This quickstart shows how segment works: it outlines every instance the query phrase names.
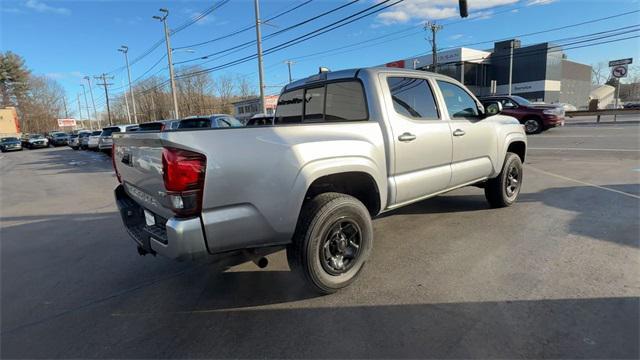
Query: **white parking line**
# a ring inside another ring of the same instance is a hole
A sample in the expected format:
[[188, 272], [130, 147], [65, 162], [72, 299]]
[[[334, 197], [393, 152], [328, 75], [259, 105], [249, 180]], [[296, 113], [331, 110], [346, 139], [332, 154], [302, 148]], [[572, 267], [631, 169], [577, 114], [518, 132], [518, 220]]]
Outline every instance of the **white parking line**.
[[599, 151], [620, 152], [640, 152], [640, 149], [613, 149], [591, 148], [553, 148], [551, 147], [549, 148], [531, 147], [527, 149], [530, 150], [558, 150], [579, 151]]
[[565, 180], [604, 190], [616, 193], [637, 199], [640, 199], [640, 196], [610, 188], [583, 181], [571, 178], [561, 175], [542, 170], [527, 164], [526, 168], [533, 170], [537, 172]]

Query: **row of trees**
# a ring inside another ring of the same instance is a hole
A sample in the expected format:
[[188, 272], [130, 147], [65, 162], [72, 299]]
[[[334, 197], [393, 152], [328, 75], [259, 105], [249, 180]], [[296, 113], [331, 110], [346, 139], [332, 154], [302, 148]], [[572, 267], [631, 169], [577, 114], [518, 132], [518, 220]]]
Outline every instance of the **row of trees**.
[[[176, 83], [178, 104], [181, 117], [217, 113], [233, 113], [233, 102], [255, 96], [252, 85], [244, 76], [221, 75], [215, 78], [208, 73], [197, 73], [203, 69], [196, 67], [181, 68], [176, 73], [177, 79]], [[138, 123], [157, 119], [167, 119], [174, 118], [173, 101], [169, 85], [163, 77], [153, 76], [134, 84], [133, 91], [135, 96], [136, 110], [138, 117]], [[128, 123], [127, 107], [128, 105], [130, 116], [133, 120], [133, 106], [130, 92], [126, 92], [115, 96], [112, 100], [112, 122], [117, 123]], [[187, 73], [196, 73], [195, 75], [180, 77]], [[127, 99], [123, 98], [126, 93]]]
[[[17, 108], [23, 132], [45, 132], [57, 128], [57, 118], [69, 117], [98, 120], [97, 126], [105, 126], [109, 123], [104, 101], [99, 107], [103, 110], [94, 115], [92, 104], [87, 107], [82, 101], [82, 114], [76, 112], [75, 100], [71, 104], [66, 97], [63, 87], [54, 79], [44, 76], [35, 75], [29, 70], [21, 56], [9, 51], [0, 54], [0, 103], [2, 107], [12, 106]], [[254, 97], [253, 84], [245, 77], [226, 74], [214, 77], [209, 73], [197, 71], [203, 70], [197, 66], [178, 69], [176, 82], [180, 117], [216, 113], [233, 113], [232, 103], [239, 100]], [[136, 112], [139, 122], [173, 118], [173, 102], [169, 86], [164, 78], [156, 75], [137, 82], [133, 88], [136, 104]], [[133, 122], [133, 107], [130, 94], [112, 86], [110, 93], [111, 120], [113, 124], [123, 124], [129, 121], [128, 112]], [[93, 90], [98, 103], [103, 97], [98, 87]], [[183, 76], [188, 73], [197, 73], [197, 75]], [[89, 124], [85, 121], [83, 125], [88, 128]]]
[[19, 115], [23, 132], [43, 132], [57, 127], [56, 119], [65, 115], [66, 102], [64, 89], [58, 82], [47, 77], [32, 74], [26, 66], [23, 58], [9, 51], [0, 54], [0, 104], [4, 107], [12, 106], [17, 108]]

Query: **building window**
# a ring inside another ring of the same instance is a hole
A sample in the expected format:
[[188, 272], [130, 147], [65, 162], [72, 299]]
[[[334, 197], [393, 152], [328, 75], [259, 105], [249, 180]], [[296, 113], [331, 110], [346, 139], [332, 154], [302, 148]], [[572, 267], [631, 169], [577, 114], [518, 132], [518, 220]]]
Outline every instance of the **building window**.
[[409, 118], [425, 120], [435, 120], [439, 119], [438, 111], [433, 94], [427, 80], [425, 79], [398, 77], [389, 77], [387, 81], [391, 94], [393, 104], [396, 112]]

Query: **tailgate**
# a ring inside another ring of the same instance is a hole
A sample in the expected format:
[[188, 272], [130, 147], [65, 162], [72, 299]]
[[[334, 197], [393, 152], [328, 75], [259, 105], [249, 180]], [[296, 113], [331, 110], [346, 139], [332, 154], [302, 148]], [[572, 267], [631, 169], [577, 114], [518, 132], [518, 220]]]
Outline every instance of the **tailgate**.
[[123, 185], [127, 194], [143, 207], [166, 219], [174, 215], [168, 203], [165, 193], [162, 168], [162, 140], [159, 133], [143, 133], [129, 134], [115, 134], [113, 141], [115, 145], [113, 155], [114, 165], [120, 174]]

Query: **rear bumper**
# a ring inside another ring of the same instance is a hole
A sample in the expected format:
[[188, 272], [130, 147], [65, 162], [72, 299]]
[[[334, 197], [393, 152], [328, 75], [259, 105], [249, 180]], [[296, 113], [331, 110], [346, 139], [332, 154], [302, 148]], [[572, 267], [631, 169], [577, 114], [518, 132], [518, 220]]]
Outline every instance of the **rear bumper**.
[[156, 225], [148, 226], [145, 220], [144, 209], [133, 200], [126, 192], [123, 186], [119, 185], [114, 192], [117, 205], [127, 232], [139, 247], [149, 253], [162, 255], [177, 260], [196, 260], [205, 256], [209, 255], [207, 249], [200, 218], [191, 218], [185, 219], [171, 218], [166, 220], [156, 216]]
[[98, 148], [101, 150], [111, 150], [112, 148], [112, 143], [99, 143]]

